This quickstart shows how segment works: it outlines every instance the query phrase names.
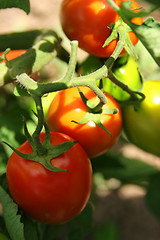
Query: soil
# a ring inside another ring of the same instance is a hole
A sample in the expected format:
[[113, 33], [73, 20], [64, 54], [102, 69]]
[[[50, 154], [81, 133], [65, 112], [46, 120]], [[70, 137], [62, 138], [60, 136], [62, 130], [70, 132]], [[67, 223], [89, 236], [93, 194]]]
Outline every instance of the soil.
[[[94, 219], [96, 224], [98, 225], [105, 222], [109, 220], [114, 220], [117, 224], [120, 234], [120, 240], [160, 240], [160, 221], [156, 217], [151, 214], [146, 206], [144, 198], [146, 192], [141, 188], [134, 185], [127, 185], [115, 191], [110, 191], [108, 188], [104, 189], [99, 189], [96, 200], [96, 206], [94, 212]], [[35, 0], [31, 0], [31, 11], [29, 15], [26, 15], [26, 13], [18, 9], [14, 9], [0, 10], [0, 34], [18, 31], [22, 31], [40, 28], [51, 28], [56, 30], [59, 34], [63, 36], [59, 20], [59, 12], [61, 1], [59, 0], [47, 0], [43, 1]], [[123, 146], [116, 146], [120, 152], [124, 154], [129, 157], [138, 158], [142, 161], [148, 162], [148, 163], [153, 165], [160, 169], [160, 158], [154, 156], [146, 153], [136, 147], [132, 145], [127, 145]], [[80, 49], [78, 53], [78, 58], [82, 58], [87, 55]], [[154, 17], [159, 20], [159, 16], [160, 11], [159, 10], [154, 13]], [[69, 41], [65, 39], [64, 42], [69, 49]], [[149, 7], [146, 3], [143, 7]], [[141, 5], [142, 1], [139, 1]]]

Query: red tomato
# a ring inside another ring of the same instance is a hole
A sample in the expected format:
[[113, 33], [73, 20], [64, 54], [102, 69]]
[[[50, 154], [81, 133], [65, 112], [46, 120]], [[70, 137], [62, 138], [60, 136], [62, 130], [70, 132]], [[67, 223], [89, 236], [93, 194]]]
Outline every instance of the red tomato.
[[[8, 61], [13, 60], [13, 59], [18, 57], [25, 53], [27, 51], [24, 49], [19, 49], [15, 50], [11, 50], [8, 54], [7, 52], [6, 57]], [[0, 52], [0, 56], [2, 56], [3, 52]], [[2, 63], [7, 61], [3, 60], [2, 59]]]
[[[71, 149], [57, 157], [52, 159], [51, 160], [52, 165], [59, 168], [67, 169], [70, 172], [53, 172], [46, 169], [39, 163], [25, 159], [17, 155], [15, 152], [10, 156], [7, 167], [7, 180], [10, 192], [13, 198], [24, 212], [33, 218], [44, 223], [55, 224], [63, 223], [73, 218], [83, 210], [90, 197], [92, 182], [92, 169], [90, 161], [86, 153], [78, 142]], [[64, 134], [51, 132], [51, 144], [60, 144], [67, 141], [73, 140], [72, 138]], [[19, 147], [18, 150], [23, 153], [31, 153], [32, 149], [28, 141], [27, 141]], [[43, 142], [45, 134], [41, 132], [40, 138], [42, 143]]]
[[[111, 33], [111, 29], [109, 28], [110, 24], [118, 21], [119, 16], [115, 10], [108, 4], [106, 0], [63, 0], [61, 7], [61, 24], [65, 34], [71, 40], [79, 40], [79, 47], [86, 51], [90, 54], [95, 56], [108, 58], [113, 52], [117, 44], [117, 40], [113, 40], [109, 45], [104, 48], [101, 48], [105, 42], [105, 40], [109, 37]], [[135, 34], [131, 31], [129, 34], [131, 40], [134, 45], [137, 43], [138, 39]], [[136, 24], [142, 24], [142, 18], [135, 18], [131, 21]], [[135, 0], [131, 0], [132, 3], [131, 8], [134, 9], [139, 7]], [[129, 0], [114, 0], [119, 7], [122, 2]], [[121, 54], [121, 55], [125, 53], [124, 49]]]
[[[56, 131], [65, 133], [77, 140], [82, 146], [86, 151], [90, 157], [94, 157], [100, 155], [106, 151], [115, 143], [119, 136], [121, 131], [122, 125], [122, 119], [121, 110], [117, 101], [113, 99], [110, 95], [106, 94], [108, 101], [105, 107], [108, 108], [119, 108], [119, 113], [111, 115], [106, 115], [102, 114], [100, 119], [102, 124], [109, 130], [112, 136], [93, 122], [92, 120], [87, 123], [83, 124], [78, 124], [71, 121], [73, 120], [77, 122], [85, 117], [87, 109], [86, 105], [84, 104], [76, 87], [68, 89], [63, 90], [56, 94], [56, 95], [52, 102], [48, 111], [47, 118], [47, 122], [50, 129]], [[85, 96], [89, 99], [94, 99], [96, 96], [93, 91], [86, 87], [81, 87], [81, 90]]]

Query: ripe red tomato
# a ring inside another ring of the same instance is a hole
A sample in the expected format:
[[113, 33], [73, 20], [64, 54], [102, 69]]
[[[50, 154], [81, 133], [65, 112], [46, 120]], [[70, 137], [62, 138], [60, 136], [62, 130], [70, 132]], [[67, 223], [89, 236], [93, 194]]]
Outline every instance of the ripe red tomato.
[[[25, 159], [19, 156], [14, 152], [10, 157], [7, 166], [7, 180], [10, 192], [13, 198], [24, 212], [33, 218], [44, 223], [55, 224], [63, 223], [73, 218], [83, 210], [90, 197], [92, 182], [92, 169], [90, 161], [86, 153], [78, 142], [70, 149], [66, 152], [55, 158], [51, 159], [52, 165], [59, 168], [67, 169], [70, 172], [53, 172], [46, 169], [39, 163]], [[51, 144], [60, 144], [67, 141], [73, 140], [72, 138], [64, 134], [60, 133], [51, 132]], [[32, 148], [27, 140], [25, 143], [18, 147], [18, 150], [23, 153], [32, 153]], [[41, 133], [40, 138], [42, 143], [46, 134]]]
[[[110, 24], [118, 21], [119, 16], [115, 10], [108, 4], [106, 0], [63, 0], [61, 7], [60, 15], [61, 23], [63, 30], [67, 37], [71, 40], [79, 40], [79, 47], [86, 51], [90, 54], [95, 56], [108, 58], [113, 52], [117, 44], [117, 40], [113, 40], [109, 45], [104, 48], [101, 48], [105, 42], [105, 40], [109, 37], [111, 33], [111, 29], [109, 28]], [[131, 40], [134, 45], [137, 43], [138, 39], [135, 34], [131, 31], [129, 34]], [[135, 18], [131, 21], [136, 24], [142, 24], [142, 18]], [[131, 8], [134, 9], [139, 8], [139, 7], [135, 0], [131, 0], [132, 3]], [[121, 3], [129, 0], [114, 0], [117, 5], [121, 7]], [[121, 54], [125, 53], [124, 49]]]
[[[119, 136], [121, 131], [122, 125], [122, 121], [121, 110], [117, 101], [113, 99], [110, 95], [106, 94], [108, 101], [105, 105], [106, 108], [118, 108], [119, 112], [115, 114], [111, 115], [106, 115], [102, 114], [100, 119], [102, 124], [109, 130], [112, 136], [93, 122], [92, 120], [87, 123], [83, 124], [78, 124], [71, 121], [73, 120], [77, 122], [85, 117], [87, 110], [87, 108], [81, 98], [77, 88], [75, 87], [58, 92], [52, 102], [48, 111], [47, 118], [47, 122], [50, 129], [56, 131], [65, 133], [77, 140], [85, 150], [88, 153], [89, 157], [94, 157], [100, 155], [106, 151], [115, 143]], [[87, 98], [88, 99], [94, 99], [96, 96], [94, 92], [87, 87], [81, 87], [80, 89]]]
[[[8, 54], [7, 52], [6, 57], [8, 61], [13, 60], [13, 59], [18, 57], [25, 53], [27, 51], [24, 49], [19, 49], [15, 50], [11, 50]], [[0, 56], [2, 56], [3, 52], [0, 52]], [[3, 60], [2, 59], [2, 63], [7, 61]]]

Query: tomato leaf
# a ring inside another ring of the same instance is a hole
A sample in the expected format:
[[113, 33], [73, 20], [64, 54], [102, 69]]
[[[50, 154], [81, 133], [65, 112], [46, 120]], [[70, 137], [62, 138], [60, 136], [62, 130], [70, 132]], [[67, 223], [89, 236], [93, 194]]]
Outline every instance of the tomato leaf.
[[160, 1], [158, 0], [144, 0], [152, 4], [154, 4], [158, 6], [160, 6]]
[[28, 14], [30, 11], [30, 4], [29, 0], [13, 0], [15, 1], [11, 0], [1, 0], [0, 5], [0, 9], [13, 8], [18, 8], [23, 10]]
[[158, 172], [158, 170], [154, 167], [148, 164], [143, 162], [136, 159], [134, 159], [128, 158], [119, 153], [119, 154], [116, 153], [112, 151], [108, 151], [107, 153], [99, 157], [93, 159], [92, 163], [93, 171], [102, 173], [105, 178], [115, 178], [123, 182], [124, 183], [135, 183], [140, 182], [146, 180], [148, 180], [149, 176], [150, 176]]
[[110, 221], [102, 225], [95, 230], [93, 240], [107, 240], [105, 239], [110, 240], [117, 240], [119, 239], [118, 234], [118, 230], [116, 224], [113, 222]]
[[150, 53], [158, 65], [160, 65], [160, 47], [159, 49], [160, 43], [160, 23], [152, 18], [153, 17], [150, 17], [144, 21], [142, 25], [137, 25], [132, 23], [131, 20], [134, 17], [144, 16], [148, 14], [152, 11], [152, 9], [145, 12], [144, 10], [142, 13], [142, 11], [134, 13], [129, 8], [129, 3], [127, 2], [123, 2], [120, 9], [118, 12], [121, 16], [124, 21], [130, 26], [133, 31], [137, 36], [146, 48]]
[[67, 239], [72, 240], [80, 240], [91, 230], [93, 222], [93, 220], [92, 216], [93, 210], [92, 206], [90, 202], [88, 202], [88, 203], [84, 210], [75, 218], [68, 223], [68, 228]]
[[35, 224], [29, 217], [24, 214], [23, 216], [22, 214], [22, 219], [21, 219], [24, 225], [24, 230], [25, 240], [32, 240], [30, 239], [34, 240], [38, 240], [38, 236], [37, 231]]
[[[45, 228], [44, 235], [43, 233], [43, 238], [40, 239], [45, 240], [47, 239], [48, 240], [57, 240], [58, 238], [59, 233], [63, 230], [62, 229], [63, 225], [57, 225], [53, 226], [55, 225], [44, 224], [43, 225]], [[42, 227], [42, 224], [40, 224], [40, 227]]]
[[159, 192], [160, 186], [160, 173], [158, 173], [151, 176], [150, 181], [147, 192], [146, 197], [146, 202], [148, 207], [154, 215], [160, 219], [160, 190]]
[[18, 208], [17, 204], [13, 202], [12, 198], [10, 198], [10, 197], [4, 189], [0, 186], [0, 200], [2, 204], [3, 210], [3, 214], [6, 226], [7, 229], [10, 236], [12, 240], [25, 240], [24, 233], [24, 227], [20, 220], [21, 216], [19, 215], [18, 214], [17, 216]]
[[160, 66], [160, 29], [160, 22], [159, 22], [155, 20], [151, 17], [149, 17], [149, 18], [145, 20], [143, 24], [138, 26], [138, 25], [133, 26], [132, 29], [136, 34], [146, 48], [150, 53], [159, 66]]

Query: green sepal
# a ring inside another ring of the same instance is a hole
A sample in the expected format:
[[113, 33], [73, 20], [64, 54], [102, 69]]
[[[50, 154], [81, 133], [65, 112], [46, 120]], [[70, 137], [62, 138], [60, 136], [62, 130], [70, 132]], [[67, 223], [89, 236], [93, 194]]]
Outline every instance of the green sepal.
[[[80, 95], [82, 99], [82, 100], [86, 106], [87, 107], [87, 111], [85, 117], [79, 121], [76, 121], [72, 120], [72, 122], [79, 124], [84, 124], [90, 122], [88, 121], [92, 121], [97, 125], [104, 130], [109, 134], [111, 135], [110, 131], [102, 124], [100, 120], [101, 116], [101, 115], [105, 114], [110, 115], [118, 113], [118, 109], [116, 107], [115, 109], [103, 107], [105, 106], [103, 104], [102, 106], [98, 98], [98, 97], [94, 100], [88, 100], [80, 89], [78, 88]], [[97, 111], [94, 110], [97, 109]]]
[[110, 42], [116, 39], [118, 40], [118, 44], [123, 45], [123, 47], [131, 57], [135, 60], [137, 59], [137, 56], [132, 43], [129, 36], [129, 32], [131, 32], [132, 31], [130, 27], [121, 19], [123, 18], [119, 18], [119, 19], [112, 27], [112, 31], [110, 35], [106, 40], [103, 46], [103, 47], [107, 46]]
[[100, 119], [96, 119], [98, 120], [94, 122], [98, 125], [98, 126], [104, 130], [111, 136], [112, 136], [111, 132], [100, 122]]
[[[65, 152], [66, 152], [73, 146], [78, 142], [76, 141], [71, 141], [65, 142], [61, 144], [55, 145], [53, 145], [49, 143], [46, 145], [45, 146], [46, 150], [47, 150], [45, 155], [39, 156], [35, 151], [29, 154], [26, 154], [22, 153], [16, 149], [6, 142], [2, 141], [2, 143], [6, 144], [8, 146], [17, 154], [21, 157], [27, 160], [28, 160], [40, 163], [41, 164], [48, 170], [52, 171], [53, 172], [70, 172], [66, 169], [63, 169], [55, 167], [51, 164], [51, 160], [59, 156]], [[43, 147], [43, 142], [42, 145]]]

